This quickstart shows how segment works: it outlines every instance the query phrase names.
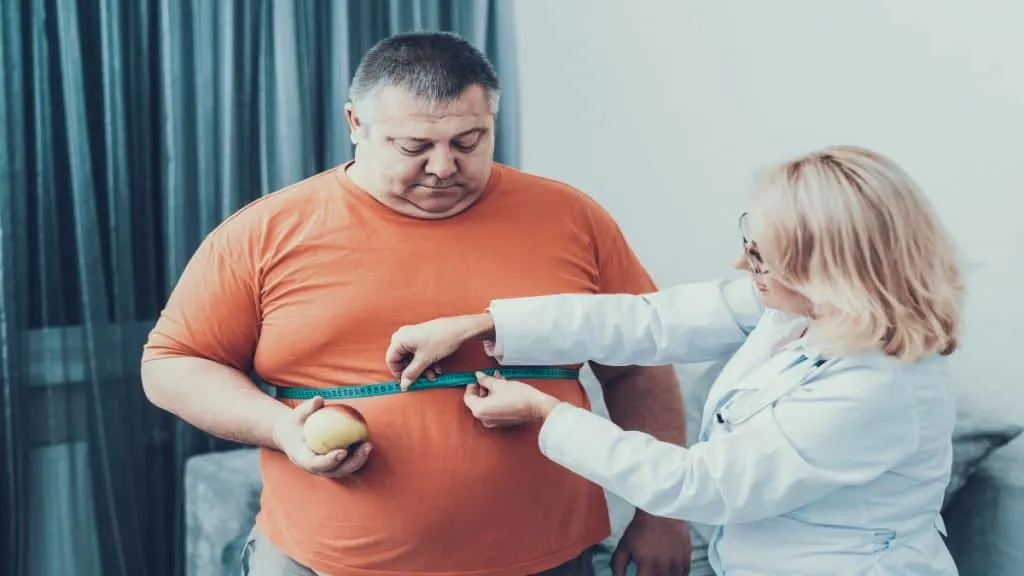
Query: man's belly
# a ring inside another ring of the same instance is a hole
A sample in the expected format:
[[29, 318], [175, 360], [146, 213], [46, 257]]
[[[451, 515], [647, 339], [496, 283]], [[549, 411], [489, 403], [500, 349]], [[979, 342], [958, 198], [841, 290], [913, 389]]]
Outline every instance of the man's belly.
[[[295, 559], [323, 567], [349, 567], [388, 572], [453, 573], [494, 570], [551, 557], [553, 566], [606, 536], [608, 528], [602, 490], [542, 457], [537, 446], [538, 425], [497, 430], [483, 428], [462, 404], [462, 389], [413, 392], [350, 402], [367, 418], [373, 450], [368, 464], [354, 477], [338, 480], [312, 476], [294, 467], [282, 453], [264, 452], [263, 520], [271, 540]], [[539, 387], [579, 406], [587, 403], [582, 390], [576, 382], [536, 382]]]

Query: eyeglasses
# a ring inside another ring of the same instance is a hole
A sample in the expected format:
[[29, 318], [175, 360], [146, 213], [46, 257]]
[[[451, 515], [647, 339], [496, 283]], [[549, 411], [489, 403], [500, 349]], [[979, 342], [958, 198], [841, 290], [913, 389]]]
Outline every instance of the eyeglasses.
[[739, 228], [742, 238], [744, 253], [751, 270], [755, 275], [764, 276], [768, 275], [770, 271], [765, 265], [755, 244], [750, 238], [748, 217], [750, 213], [744, 212], [739, 219]]

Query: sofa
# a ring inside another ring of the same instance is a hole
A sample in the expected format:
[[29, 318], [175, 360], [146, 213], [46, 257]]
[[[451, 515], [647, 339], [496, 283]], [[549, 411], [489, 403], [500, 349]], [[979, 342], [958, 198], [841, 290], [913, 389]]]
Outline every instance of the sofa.
[[[963, 409], [960, 414], [954, 436], [954, 464], [943, 512], [948, 532], [947, 543], [963, 576], [1024, 576], [1024, 424], [1024, 417], [1018, 422], [999, 422], [970, 409]], [[185, 469], [186, 569], [187, 576], [238, 576], [241, 550], [258, 510], [261, 487], [257, 449], [242, 449], [195, 456], [188, 461]], [[696, 439], [706, 394], [725, 362], [713, 362], [677, 366], [688, 420], [687, 438]], [[610, 576], [610, 554], [634, 512], [629, 504], [612, 494], [606, 494], [613, 531], [594, 560], [597, 576]], [[707, 561], [706, 543], [711, 528], [694, 524], [691, 529], [694, 550], [692, 576], [709, 576], [713, 573]], [[607, 416], [600, 389], [590, 372], [585, 369], [581, 380], [591, 398], [594, 412]]]

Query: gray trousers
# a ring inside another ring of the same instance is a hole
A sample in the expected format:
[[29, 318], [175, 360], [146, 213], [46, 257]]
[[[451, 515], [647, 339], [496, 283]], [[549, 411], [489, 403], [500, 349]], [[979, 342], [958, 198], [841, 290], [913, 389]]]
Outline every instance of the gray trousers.
[[[241, 562], [242, 566], [241, 576], [331, 576], [326, 574], [319, 574], [291, 559], [275, 547], [262, 533], [258, 528], [254, 526], [243, 549]], [[586, 550], [578, 557], [562, 565], [533, 576], [595, 576], [592, 557], [592, 550]]]

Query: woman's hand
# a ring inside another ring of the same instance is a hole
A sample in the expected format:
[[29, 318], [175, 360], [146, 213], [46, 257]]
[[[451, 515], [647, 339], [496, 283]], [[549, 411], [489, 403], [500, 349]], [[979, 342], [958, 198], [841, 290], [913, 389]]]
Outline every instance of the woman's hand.
[[474, 416], [486, 427], [490, 428], [516, 425], [539, 420], [543, 421], [560, 401], [523, 382], [503, 379], [498, 371], [494, 378], [481, 372], [476, 373], [478, 383], [467, 386], [464, 396], [464, 402]]
[[492, 318], [488, 313], [483, 314], [458, 316], [441, 318], [418, 324], [400, 327], [393, 335], [386, 356], [387, 366], [394, 376], [399, 379], [402, 390], [407, 390], [410, 385], [426, 371], [429, 378], [440, 372], [434, 365], [454, 353], [462, 343], [470, 339], [487, 337], [493, 334], [494, 327]]

